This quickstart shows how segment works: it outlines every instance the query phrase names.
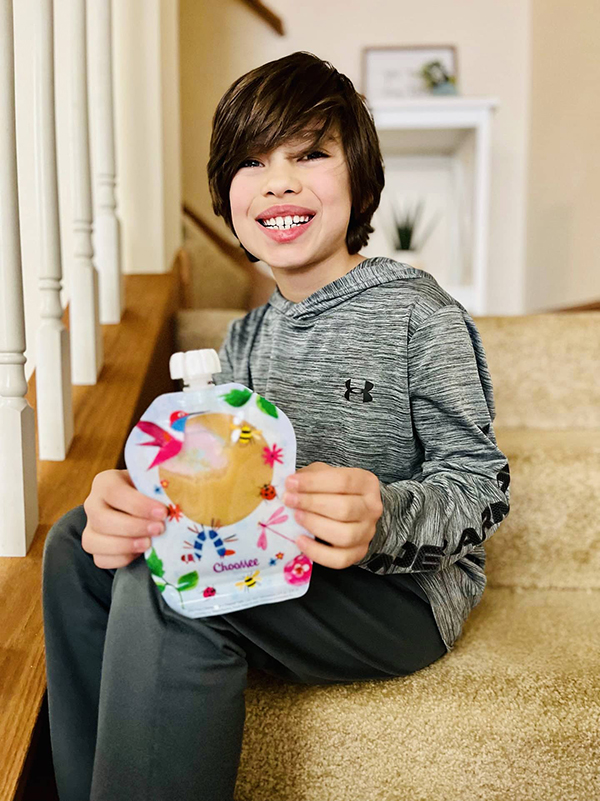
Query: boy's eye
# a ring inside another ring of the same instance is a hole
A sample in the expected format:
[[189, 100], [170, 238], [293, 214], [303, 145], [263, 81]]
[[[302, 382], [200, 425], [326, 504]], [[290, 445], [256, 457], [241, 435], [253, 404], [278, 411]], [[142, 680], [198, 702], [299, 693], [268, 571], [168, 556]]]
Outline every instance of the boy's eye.
[[327, 158], [327, 154], [325, 154], [319, 151], [314, 151], [311, 153], [307, 154], [307, 158], [314, 155], [318, 158], [324, 157]]
[[[317, 160], [309, 157], [314, 156], [318, 158], [325, 157], [323, 158], [328, 158], [328, 155], [320, 151], [314, 151], [307, 154], [302, 158], [306, 158], [312, 161], [312, 160]], [[251, 162], [258, 162], [254, 159], [246, 159], [240, 166], [240, 168], [243, 167]]]

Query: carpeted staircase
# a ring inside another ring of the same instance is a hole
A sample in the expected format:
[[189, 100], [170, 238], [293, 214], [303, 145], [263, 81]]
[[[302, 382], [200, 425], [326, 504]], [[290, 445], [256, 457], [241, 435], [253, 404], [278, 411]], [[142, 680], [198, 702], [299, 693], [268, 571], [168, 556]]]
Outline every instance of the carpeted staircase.
[[[573, 313], [474, 318], [484, 344], [493, 380], [497, 414], [494, 424], [499, 446], [509, 460], [511, 476], [511, 513], [486, 545], [488, 583], [480, 604], [473, 610], [453, 651], [429, 667], [407, 678], [324, 686], [293, 685], [250, 669], [246, 694], [246, 726], [235, 801], [596, 801], [600, 790], [600, 312]], [[179, 348], [219, 347], [230, 318], [245, 315], [245, 309], [205, 309], [179, 312]], [[230, 280], [219, 305], [225, 307], [231, 294]]]

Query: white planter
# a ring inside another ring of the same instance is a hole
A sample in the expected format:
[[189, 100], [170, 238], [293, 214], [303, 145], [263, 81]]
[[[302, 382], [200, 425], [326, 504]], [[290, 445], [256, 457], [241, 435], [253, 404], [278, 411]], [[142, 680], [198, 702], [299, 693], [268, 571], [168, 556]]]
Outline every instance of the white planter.
[[418, 269], [423, 270], [420, 253], [418, 251], [410, 250], [395, 250], [392, 258], [399, 262], [407, 264]]

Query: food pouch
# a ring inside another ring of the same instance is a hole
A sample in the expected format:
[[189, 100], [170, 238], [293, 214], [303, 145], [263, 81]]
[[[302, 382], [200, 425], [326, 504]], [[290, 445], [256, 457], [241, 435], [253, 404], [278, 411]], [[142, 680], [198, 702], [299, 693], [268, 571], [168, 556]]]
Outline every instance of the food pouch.
[[296, 438], [290, 419], [272, 403], [241, 384], [233, 382], [216, 386], [211, 376], [221, 370], [217, 351], [210, 349], [174, 353], [170, 360], [171, 377], [184, 379], [184, 390], [156, 397], [131, 432], [125, 446], [125, 463], [133, 484], [140, 492], [167, 505], [166, 532], [153, 538], [145, 556], [153, 580], [167, 605], [183, 615], [192, 618], [216, 615], [302, 596], [308, 591], [313, 562], [299, 550], [294, 540], [301, 534], [314, 537], [295, 521], [293, 511], [282, 503], [286, 477], [295, 472]]

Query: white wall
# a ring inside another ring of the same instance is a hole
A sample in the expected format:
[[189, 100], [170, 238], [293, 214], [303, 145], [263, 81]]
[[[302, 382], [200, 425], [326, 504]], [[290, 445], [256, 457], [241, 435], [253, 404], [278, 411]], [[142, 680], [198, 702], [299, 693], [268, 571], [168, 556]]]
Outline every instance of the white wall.
[[123, 243], [123, 273], [153, 273], [166, 271], [181, 240], [181, 171], [179, 103], [178, 0], [113, 0], [113, 20], [115, 52], [115, 94], [119, 199], [124, 228]]
[[[117, 210], [121, 223], [122, 249], [122, 268], [125, 273], [154, 273], [168, 270], [180, 241], [181, 171], [179, 122], [178, 35], [179, 12], [177, 0], [113, 0], [113, 72], [116, 130]], [[38, 265], [40, 261], [37, 200], [35, 182], [33, 104], [33, 16], [37, 0], [19, 0], [14, 3], [17, 148], [22, 257], [26, 315], [26, 355], [25, 373], [28, 380], [35, 366], [35, 343], [39, 312]], [[69, 0], [54, 0], [54, 18], [56, 117], [63, 282], [61, 298], [64, 307], [68, 301], [73, 247], [72, 222], [70, 140], [70, 91]], [[90, 114], [91, 158], [94, 167], [94, 131]], [[93, 89], [89, 80], [89, 101]]]
[[587, 304], [600, 298], [600, 3], [574, 3], [567, 0], [533, 0], [532, 49], [532, 84], [530, 114], [528, 193], [528, 243], [526, 281], [526, 301], [529, 308], [538, 309]]

